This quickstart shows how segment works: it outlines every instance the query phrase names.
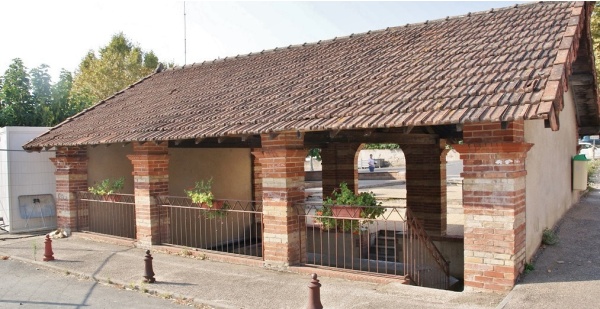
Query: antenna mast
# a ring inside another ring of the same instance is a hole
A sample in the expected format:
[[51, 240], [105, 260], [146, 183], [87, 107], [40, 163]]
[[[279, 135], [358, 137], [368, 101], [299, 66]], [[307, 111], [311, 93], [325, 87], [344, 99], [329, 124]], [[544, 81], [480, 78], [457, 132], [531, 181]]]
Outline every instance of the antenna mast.
[[187, 44], [186, 27], [186, 16], [185, 1], [183, 2], [184, 8], [184, 15], [183, 13], [184, 21], [184, 65], [188, 64], [187, 63]]

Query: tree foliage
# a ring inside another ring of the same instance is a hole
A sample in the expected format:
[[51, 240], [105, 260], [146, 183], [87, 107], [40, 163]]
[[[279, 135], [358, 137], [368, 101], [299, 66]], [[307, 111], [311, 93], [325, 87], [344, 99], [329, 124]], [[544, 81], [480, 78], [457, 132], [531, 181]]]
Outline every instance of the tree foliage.
[[596, 3], [591, 18], [591, 32], [593, 44], [593, 49], [595, 61], [595, 65], [597, 76], [600, 76], [600, 4]]
[[35, 122], [34, 107], [30, 91], [30, 77], [21, 59], [17, 58], [12, 62], [2, 78], [2, 88], [0, 92], [0, 126], [10, 125], [23, 126], [31, 125]]
[[134, 83], [140, 79], [152, 73], [158, 64], [158, 59], [152, 51], [148, 52], [144, 52], [140, 47], [135, 45], [126, 38], [123, 33], [118, 33], [112, 37], [111, 41], [105, 46], [99, 49], [98, 53], [93, 51], [89, 51], [80, 64], [73, 81], [73, 87], [71, 91], [71, 100], [83, 103], [86, 107], [108, 97]]
[[394, 143], [389, 144], [385, 144], [365, 144], [364, 149], [400, 149], [400, 146], [397, 144], [392, 144]]
[[153, 52], [143, 52], [141, 48], [131, 43], [123, 34], [119, 33], [115, 35], [107, 45], [98, 51], [98, 56], [92, 50], [83, 58], [75, 77], [69, 71], [62, 69], [57, 83], [53, 84], [49, 72], [49, 66], [45, 64], [39, 66], [28, 71], [22, 60], [18, 58], [14, 59], [4, 74], [0, 76], [0, 127], [7, 126], [53, 126], [74, 115], [90, 105], [119, 91], [143, 77], [151, 73], [157, 66], [159, 60]]

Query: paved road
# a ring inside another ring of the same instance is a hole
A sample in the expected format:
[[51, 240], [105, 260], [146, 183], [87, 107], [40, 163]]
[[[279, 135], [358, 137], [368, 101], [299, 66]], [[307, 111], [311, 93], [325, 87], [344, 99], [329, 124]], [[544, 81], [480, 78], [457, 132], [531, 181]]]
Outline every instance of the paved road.
[[32, 264], [10, 259], [12, 260], [0, 260], [0, 308], [114, 308], [184, 308], [185, 306], [177, 304], [172, 301], [148, 295], [138, 291], [125, 290], [103, 284], [90, 279], [80, 279], [73, 275], [61, 274], [57, 272], [42, 268], [37, 268]]
[[[455, 161], [447, 161], [446, 168], [447, 178], [455, 178], [459, 177], [463, 170], [463, 160], [457, 160]], [[383, 172], [384, 171], [394, 171], [405, 172], [407, 167], [402, 166], [400, 167], [394, 167], [376, 168], [375, 171]], [[359, 173], [368, 173], [368, 169], [359, 169]]]
[[557, 233], [560, 242], [552, 246], [548, 246], [539, 253], [539, 257], [534, 262], [535, 269], [524, 276], [522, 281], [511, 292], [497, 308], [508, 309], [587, 308], [600, 308], [600, 248], [599, 244], [600, 236], [600, 188], [596, 185], [596, 189], [592, 190], [566, 214], [559, 226]]

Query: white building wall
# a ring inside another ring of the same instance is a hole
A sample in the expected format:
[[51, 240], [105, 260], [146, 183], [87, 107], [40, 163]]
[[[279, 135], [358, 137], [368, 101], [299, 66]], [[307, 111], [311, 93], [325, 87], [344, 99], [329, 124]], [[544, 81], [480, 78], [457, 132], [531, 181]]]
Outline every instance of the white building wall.
[[3, 150], [8, 149], [8, 145], [6, 135], [6, 128], [0, 128], [0, 217], [2, 217], [4, 221], [4, 224], [8, 224], [10, 220], [10, 213], [8, 212], [9, 202], [9, 188], [10, 174], [8, 168], [8, 152]]
[[56, 227], [56, 217], [22, 218], [19, 207], [19, 196], [50, 194], [55, 197], [55, 182], [54, 167], [49, 158], [54, 157], [54, 152], [25, 152], [22, 147], [25, 143], [48, 130], [46, 127], [6, 127], [0, 129], [0, 165], [0, 173], [1, 177], [0, 188], [2, 206], [7, 213], [4, 221], [9, 224], [10, 233], [46, 229], [52, 229]]
[[533, 120], [525, 121], [525, 141], [534, 144], [527, 155], [526, 164], [527, 173], [526, 182], [526, 258], [529, 261], [541, 243], [542, 233], [545, 228], [552, 228], [571, 206], [578, 200], [580, 192], [572, 190], [571, 181], [572, 158], [576, 153], [578, 138], [574, 105], [571, 90], [564, 95], [564, 109], [559, 113], [560, 128], [557, 132], [544, 127], [544, 120]]

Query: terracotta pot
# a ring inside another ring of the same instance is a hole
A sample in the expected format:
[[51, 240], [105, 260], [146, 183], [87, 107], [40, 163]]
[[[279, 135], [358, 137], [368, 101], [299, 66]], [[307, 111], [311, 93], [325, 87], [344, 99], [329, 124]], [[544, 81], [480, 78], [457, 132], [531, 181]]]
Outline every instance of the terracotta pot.
[[121, 196], [110, 194], [102, 196], [103, 200], [113, 202], [120, 202], [121, 200]]
[[206, 209], [210, 209], [219, 210], [223, 208], [225, 202], [222, 200], [213, 200], [212, 207], [209, 207], [207, 203], [203, 203], [199, 206], [202, 208]]
[[360, 218], [360, 214], [362, 210], [362, 207], [346, 205], [335, 205], [330, 209], [332, 209], [333, 217], [340, 218]]

